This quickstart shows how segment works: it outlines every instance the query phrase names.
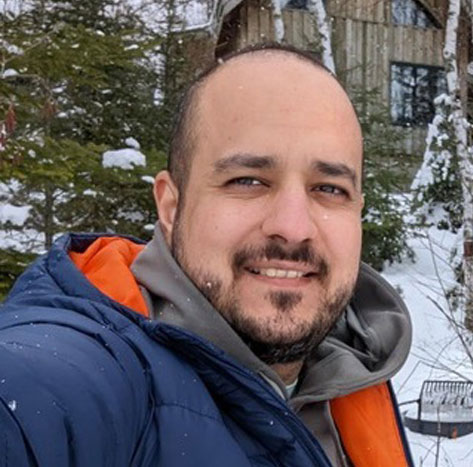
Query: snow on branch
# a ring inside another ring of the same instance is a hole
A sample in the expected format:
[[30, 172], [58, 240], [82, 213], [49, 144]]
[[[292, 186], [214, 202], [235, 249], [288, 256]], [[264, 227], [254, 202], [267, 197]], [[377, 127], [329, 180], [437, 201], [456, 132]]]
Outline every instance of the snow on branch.
[[285, 34], [284, 22], [283, 21], [281, 9], [281, 0], [271, 0], [271, 4], [273, 20], [274, 30], [274, 38], [277, 43], [283, 42]]
[[310, 13], [314, 15], [320, 36], [323, 52], [322, 59], [324, 64], [331, 72], [335, 74], [335, 65], [332, 51], [331, 36], [331, 30], [328, 17], [327, 16], [323, 0], [308, 0], [307, 6]]
[[117, 150], [107, 151], [103, 154], [102, 164], [104, 168], [110, 168], [117, 167], [126, 170], [131, 170], [137, 166], [146, 166], [146, 159], [144, 154], [135, 149], [129, 148]]
[[422, 189], [435, 183], [434, 168], [439, 167], [442, 174], [443, 180], [447, 177], [447, 173], [451, 162], [451, 155], [449, 151], [442, 148], [444, 142], [448, 141], [450, 137], [445, 130], [448, 117], [448, 108], [451, 104], [450, 96], [444, 93], [437, 97], [434, 101], [436, 112], [432, 121], [428, 126], [426, 141], [426, 147], [421, 168], [418, 170], [411, 186], [411, 190], [417, 191], [418, 201], [423, 202], [423, 196]]

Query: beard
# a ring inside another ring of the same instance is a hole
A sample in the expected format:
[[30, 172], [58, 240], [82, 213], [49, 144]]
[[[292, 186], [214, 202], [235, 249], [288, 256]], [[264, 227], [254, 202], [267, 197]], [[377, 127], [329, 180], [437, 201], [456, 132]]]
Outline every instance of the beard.
[[[349, 284], [341, 284], [332, 294], [325, 293], [330, 277], [330, 271], [327, 261], [310, 246], [305, 244], [289, 249], [272, 240], [261, 246], [251, 246], [243, 247], [235, 253], [231, 259], [231, 268], [234, 279], [231, 284], [225, 286], [219, 277], [199, 267], [192, 266], [189, 260], [189, 256], [184, 247], [178, 211], [172, 237], [171, 252], [182, 269], [210, 303], [224, 318], [255, 355], [268, 365], [298, 362], [305, 360], [327, 335], [345, 309], [353, 293], [356, 280], [356, 273]], [[274, 311], [271, 318], [258, 316], [257, 309], [250, 313], [242, 305], [235, 285], [241, 275], [249, 273], [245, 267], [249, 262], [260, 260], [285, 260], [309, 265], [316, 273], [312, 280], [318, 282], [321, 290], [318, 304], [314, 304], [314, 308], [311, 320], [303, 320], [294, 316], [292, 312], [304, 300], [303, 293], [290, 291], [270, 291], [264, 297], [270, 303]]]

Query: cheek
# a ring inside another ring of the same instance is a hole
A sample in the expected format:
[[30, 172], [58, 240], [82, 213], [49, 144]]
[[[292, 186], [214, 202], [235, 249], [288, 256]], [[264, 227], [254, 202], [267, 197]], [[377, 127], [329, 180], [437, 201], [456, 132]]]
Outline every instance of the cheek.
[[[228, 261], [228, 256], [232, 254], [248, 242], [256, 228], [257, 224], [251, 211], [242, 209], [228, 203], [219, 203], [214, 201], [207, 203], [201, 203], [190, 206], [185, 218], [186, 225], [185, 229], [189, 240], [188, 248], [194, 248], [202, 254], [201, 262], [214, 261], [220, 262]], [[186, 229], [192, 226], [192, 229]]]
[[351, 263], [358, 264], [361, 247], [361, 221], [357, 218], [345, 217], [326, 220], [323, 230], [327, 245], [330, 251], [330, 255], [337, 261], [342, 262], [347, 265]]
[[[189, 218], [189, 225], [195, 226], [196, 236], [205, 237], [204, 232], [211, 238], [220, 238], [224, 241], [233, 237], [238, 237], [240, 232], [244, 232], [250, 222], [248, 214], [240, 210], [214, 204], [207, 206], [200, 206], [196, 208]], [[200, 239], [205, 242], [205, 238]]]

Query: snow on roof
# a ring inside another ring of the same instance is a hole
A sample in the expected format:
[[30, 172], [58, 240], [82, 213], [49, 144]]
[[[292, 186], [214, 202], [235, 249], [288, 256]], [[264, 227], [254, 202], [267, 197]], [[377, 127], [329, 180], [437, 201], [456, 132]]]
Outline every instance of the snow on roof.
[[136, 166], [146, 166], [146, 156], [139, 151], [135, 149], [129, 148], [124, 149], [107, 151], [103, 155], [102, 162], [103, 168], [109, 168], [118, 167], [127, 170], [132, 170]]
[[[173, 18], [174, 25], [173, 30], [178, 31], [207, 30], [214, 34], [219, 30], [219, 26], [224, 16], [236, 7], [243, 0], [176, 0]], [[154, 31], [158, 32], [167, 31], [167, 11], [161, 4], [144, 0], [127, 0], [130, 7], [140, 16], [147, 26]]]
[[[214, 4], [214, 0], [176, 0], [174, 4], [174, 11], [172, 12], [174, 29], [182, 31], [191, 28], [199, 28], [208, 23], [212, 13]], [[151, 2], [148, 0], [127, 0], [129, 7], [139, 15], [139, 16], [150, 29], [157, 32], [164, 32], [168, 30], [167, 19], [170, 12], [161, 3]]]

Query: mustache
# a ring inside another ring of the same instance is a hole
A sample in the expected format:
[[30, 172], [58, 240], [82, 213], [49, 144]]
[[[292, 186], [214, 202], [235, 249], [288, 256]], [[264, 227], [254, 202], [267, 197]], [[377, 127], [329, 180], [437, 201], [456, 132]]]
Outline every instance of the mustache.
[[291, 248], [284, 247], [278, 243], [270, 242], [262, 246], [251, 246], [243, 248], [235, 253], [233, 260], [233, 267], [234, 271], [240, 271], [247, 264], [251, 261], [268, 260], [266, 261], [275, 260], [289, 261], [303, 263], [311, 268], [321, 279], [325, 279], [329, 273], [329, 267], [327, 261], [308, 244], [301, 244], [295, 247]]

